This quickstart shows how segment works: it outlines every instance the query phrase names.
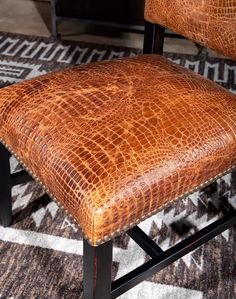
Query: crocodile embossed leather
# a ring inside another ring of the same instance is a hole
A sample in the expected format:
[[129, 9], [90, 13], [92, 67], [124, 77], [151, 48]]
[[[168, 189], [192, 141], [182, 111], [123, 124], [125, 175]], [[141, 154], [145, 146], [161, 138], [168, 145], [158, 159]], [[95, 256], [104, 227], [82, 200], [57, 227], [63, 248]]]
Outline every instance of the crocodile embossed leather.
[[212, 82], [157, 55], [144, 55], [139, 57], [120, 59], [108, 62], [101, 62], [49, 74], [5, 88], [0, 90], [0, 138], [29, 170], [41, 181], [48, 191], [73, 217], [80, 226], [92, 245], [98, 245], [131, 226], [149, 216], [160, 208], [227, 170], [236, 163], [236, 96], [226, 91]]
[[173, 31], [215, 50], [225, 55], [236, 59], [236, 0], [203, 0], [199, 1], [193, 0], [176, 0], [172, 1], [162, 0], [145, 0], [145, 18], [151, 22], [159, 24], [166, 28], [173, 30]]

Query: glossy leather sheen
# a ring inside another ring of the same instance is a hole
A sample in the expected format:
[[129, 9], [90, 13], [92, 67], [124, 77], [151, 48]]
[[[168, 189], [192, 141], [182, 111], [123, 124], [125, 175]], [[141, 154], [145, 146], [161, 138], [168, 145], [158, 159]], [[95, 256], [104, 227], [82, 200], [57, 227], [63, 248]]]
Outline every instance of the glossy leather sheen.
[[194, 73], [177, 65], [158, 55], [146, 55], [138, 57], [97, 63], [46, 75], [8, 87], [0, 90], [0, 136], [25, 165], [31, 170], [81, 226], [85, 234], [93, 245], [97, 245], [144, 218], [165, 204], [189, 191], [234, 165], [236, 161], [236, 97], [222, 88]]
[[236, 0], [145, 0], [145, 18], [151, 22], [159, 24], [195, 41], [207, 46], [227, 56], [236, 59]]

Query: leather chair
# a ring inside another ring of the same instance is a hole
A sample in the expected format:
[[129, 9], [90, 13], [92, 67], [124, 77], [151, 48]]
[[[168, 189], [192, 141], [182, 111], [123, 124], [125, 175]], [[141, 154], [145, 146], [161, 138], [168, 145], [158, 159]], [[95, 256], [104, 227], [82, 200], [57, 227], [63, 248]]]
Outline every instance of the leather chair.
[[[57, 201], [83, 230], [84, 238], [84, 299], [102, 299], [115, 298], [156, 272], [162, 269], [236, 223], [236, 214], [234, 209], [215, 222], [164, 252], [143, 232], [136, 225], [159, 210], [179, 199], [209, 184], [222, 175], [235, 169], [236, 161], [236, 96], [204, 78], [155, 54], [149, 54], [137, 57], [106, 61], [78, 67], [49, 74], [1, 89], [0, 94], [0, 139], [2, 144], [0, 148], [0, 214], [3, 226], [8, 226], [12, 223], [11, 204], [11, 192], [12, 178], [9, 165], [9, 151], [16, 157], [31, 176], [43, 186], [50, 197]], [[145, 17], [148, 22], [145, 43], [145, 53], [162, 52], [164, 26], [235, 59], [236, 55], [236, 2], [227, 0], [182, 1], [146, 0]], [[113, 238], [126, 231], [152, 258], [148, 262], [115, 281], [111, 283], [112, 247]], [[14, 178], [13, 183], [19, 183], [19, 178]]]

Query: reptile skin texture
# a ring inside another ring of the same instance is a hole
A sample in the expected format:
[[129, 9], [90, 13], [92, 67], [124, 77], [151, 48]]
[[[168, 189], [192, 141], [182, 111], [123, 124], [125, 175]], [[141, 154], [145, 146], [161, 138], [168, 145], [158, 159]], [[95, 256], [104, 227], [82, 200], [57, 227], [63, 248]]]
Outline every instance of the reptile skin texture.
[[184, 36], [221, 53], [232, 58], [236, 59], [236, 0], [145, 0], [145, 18], [149, 21], [160, 25]]
[[91, 64], [41, 76], [0, 90], [0, 137], [11, 150], [46, 187], [51, 195], [67, 210], [81, 227], [88, 240], [95, 246], [140, 221], [159, 208], [205, 182], [236, 164], [236, 96], [197, 74], [173, 63], [158, 55], [141, 56]]

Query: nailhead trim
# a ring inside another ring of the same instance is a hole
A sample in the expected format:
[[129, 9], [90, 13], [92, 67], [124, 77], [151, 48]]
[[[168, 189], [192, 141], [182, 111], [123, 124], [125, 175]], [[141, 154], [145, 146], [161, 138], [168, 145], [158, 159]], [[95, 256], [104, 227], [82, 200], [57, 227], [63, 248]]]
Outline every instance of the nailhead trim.
[[[176, 198], [175, 198], [152, 211], [147, 213], [146, 215], [141, 216], [141, 218], [136, 220], [128, 225], [127, 225], [122, 228], [117, 230], [109, 235], [104, 236], [102, 239], [97, 240], [95, 244], [83, 231], [84, 238], [88, 241], [88, 243], [93, 246], [96, 247], [118, 236], [123, 233], [132, 228], [141, 222], [157, 213], [159, 211], [169, 206], [174, 202], [178, 200], [182, 199], [199, 190], [213, 182], [217, 179], [230, 172], [236, 168], [235, 165], [225, 171], [220, 173], [207, 181], [190, 190], [189, 192], [184, 193]], [[25, 170], [34, 178], [49, 196], [51, 198], [56, 202], [59, 207], [63, 208], [66, 213], [71, 219], [75, 223], [72, 223], [78, 226], [83, 230], [78, 223], [74, 218], [62, 204], [56, 198], [50, 191], [39, 179], [25, 164], [20, 158], [5, 142], [1, 137], [0, 141], [8, 150], [20, 163]]]
[[221, 177], [229, 173], [233, 170], [236, 169], [235, 165], [225, 171], [220, 173], [207, 181], [203, 183], [192, 189], [188, 192], [183, 194], [178, 197], [171, 200], [154, 210], [144, 215], [139, 219], [136, 220], [129, 225], [126, 226], [114, 232], [109, 236], [106, 236], [102, 239], [97, 240], [96, 245], [93, 244], [90, 239], [87, 239], [89, 243], [93, 246], [98, 246], [103, 244], [106, 240], [108, 241], [115, 238], [116, 237], [137, 225], [141, 222], [154, 215], [159, 211], [168, 207], [174, 202], [182, 199], [194, 193], [195, 192], [200, 190]]

